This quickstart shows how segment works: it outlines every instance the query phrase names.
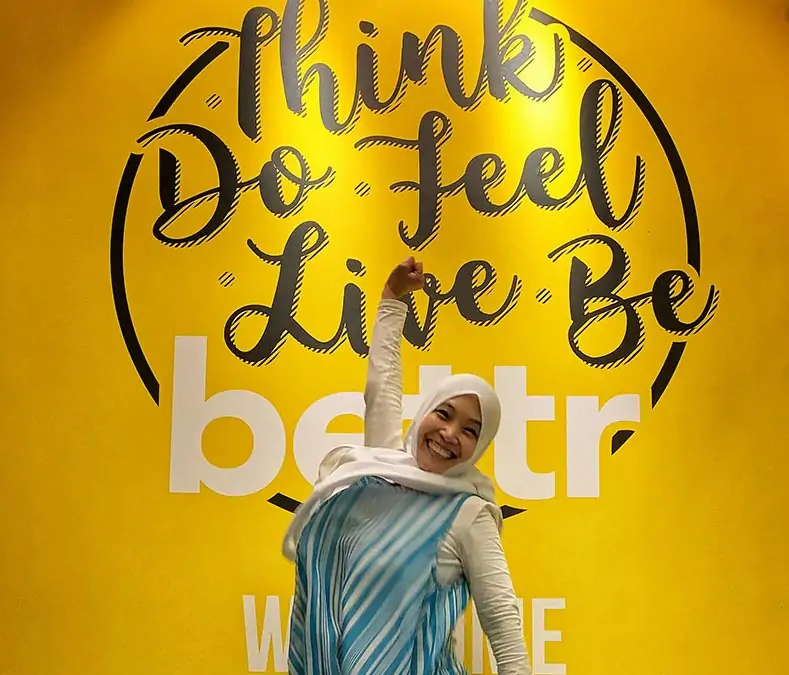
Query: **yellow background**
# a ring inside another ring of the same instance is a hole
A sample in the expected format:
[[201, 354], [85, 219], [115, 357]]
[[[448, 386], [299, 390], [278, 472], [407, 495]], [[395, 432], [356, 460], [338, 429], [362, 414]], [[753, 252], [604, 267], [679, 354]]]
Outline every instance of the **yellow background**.
[[[414, 137], [420, 114], [439, 105], [456, 125], [446, 173], [456, 177], [473, 153], [497, 151], [508, 159], [507, 196], [519, 172], [518, 163], [537, 142], [577, 132], [577, 101], [582, 84], [572, 55], [567, 58], [568, 86], [544, 110], [515, 101], [500, 107], [488, 100], [468, 115], [450, 106], [439, 80], [409, 90], [403, 109], [388, 117], [364, 114], [351, 135], [335, 138], [320, 129], [314, 111], [302, 120], [279, 108], [271, 117], [271, 136], [259, 148], [235, 134], [232, 146], [246, 177], [256, 171], [275, 145], [291, 143], [303, 150], [318, 174], [330, 162], [339, 173], [332, 187], [312, 194], [303, 213], [284, 222], [268, 217], [250, 195], [215, 244], [184, 252], [161, 247], [149, 235], [156, 204], [154, 168], [139, 183], [143, 195], [128, 223], [127, 278], [132, 312], [144, 347], [163, 388], [161, 407], [154, 406], [133, 369], [115, 318], [109, 275], [110, 222], [120, 174], [154, 103], [200, 49], [179, 46], [180, 35], [205, 24], [240, 27], [244, 2], [21, 3], [3, 10], [0, 202], [4, 205], [2, 259], [0, 542], [0, 673], [14, 675], [49, 673], [247, 673], [241, 595], [269, 596], [291, 594], [292, 569], [278, 553], [288, 515], [266, 502], [277, 490], [302, 499], [308, 491], [289, 454], [278, 480], [259, 494], [241, 498], [168, 493], [173, 336], [208, 335], [208, 392], [234, 388], [255, 390], [277, 405], [289, 439], [304, 408], [323, 395], [363, 387], [364, 363], [345, 345], [332, 355], [313, 355], [290, 341], [272, 364], [256, 370], [233, 360], [220, 341], [227, 314], [245, 302], [268, 302], [277, 276], [244, 249], [245, 237], [257, 236], [269, 252], [278, 252], [295, 223], [314, 217], [330, 232], [331, 245], [308, 270], [300, 314], [323, 336], [335, 332], [340, 302], [322, 302], [318, 292], [341, 294], [348, 255], [363, 259], [369, 317], [386, 270], [409, 252], [395, 233], [400, 216], [415, 222], [414, 196], [394, 196], [385, 189], [392, 180], [415, 179], [414, 156], [394, 164], [395, 150], [353, 151], [353, 140], [374, 132]], [[592, 371], [572, 357], [566, 345], [566, 267], [550, 265], [547, 250], [597, 225], [585, 199], [568, 211], [548, 216], [526, 205], [506, 220], [483, 220], [457, 196], [446, 209], [441, 234], [422, 257], [448, 287], [459, 264], [477, 255], [494, 263], [501, 279], [487, 306], [497, 306], [513, 273], [525, 278], [519, 308], [496, 328], [474, 328], [443, 309], [431, 351], [405, 350], [405, 388], [416, 392], [417, 364], [450, 364], [491, 377], [493, 365], [528, 365], [530, 393], [557, 395], [556, 422], [529, 425], [530, 463], [535, 471], [557, 471], [557, 499], [525, 505], [530, 511], [506, 523], [504, 541], [520, 597], [567, 598], [567, 610], [549, 614], [549, 628], [563, 631], [562, 643], [548, 646], [548, 662], [566, 662], [569, 675], [782, 673], [789, 598], [786, 405], [789, 386], [785, 269], [788, 177], [789, 29], [781, 3], [694, 0], [644, 5], [616, 0], [595, 3], [547, 0], [536, 6], [566, 22], [596, 43], [633, 77], [666, 122], [689, 173], [700, 218], [703, 274], [685, 317], [700, 309], [710, 283], [721, 290], [721, 306], [708, 327], [691, 338], [679, 371], [655, 411], [648, 409], [648, 387], [669, 341], [647, 316], [647, 348], [632, 365], [617, 371]], [[402, 30], [423, 36], [436, 22], [450, 23], [466, 39], [470, 64], [480, 57], [481, 2], [334, 2], [328, 37], [314, 57], [337, 66], [344, 92], [349, 90], [359, 19], [377, 23], [382, 72], [393, 73]], [[623, 237], [634, 259], [633, 287], [645, 291], [658, 272], [682, 264], [681, 220], [660, 150], [628, 100], [621, 137], [611, 161], [612, 190], [624, 190], [632, 178], [632, 154], [642, 152], [650, 164], [643, 215]], [[624, 391], [642, 394], [643, 416], [635, 437], [612, 459], [602, 442], [602, 498], [571, 501], [564, 496], [564, 396], [597, 394], [604, 400]], [[210, 120], [204, 98], [217, 91], [225, 99], [217, 115], [232, 130], [235, 50], [175, 113], [180, 121]], [[219, 466], [243, 462], [250, 434], [237, 422], [221, 420], [204, 434], [205, 454]], [[362, 166], [369, 166], [376, 192], [362, 202], [352, 193]], [[545, 309], [533, 301], [539, 288], [550, 287], [555, 298]], [[227, 291], [215, 279], [228, 268], [239, 280]], [[185, 175], [185, 189], [200, 189], [204, 175]], [[358, 430], [358, 422], [345, 421], [336, 429]], [[525, 224], [529, 236], [513, 245]]]

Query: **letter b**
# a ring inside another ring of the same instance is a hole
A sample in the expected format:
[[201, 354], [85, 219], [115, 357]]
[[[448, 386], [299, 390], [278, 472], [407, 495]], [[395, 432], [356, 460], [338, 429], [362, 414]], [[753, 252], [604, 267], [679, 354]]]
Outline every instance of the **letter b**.
[[[285, 430], [276, 408], [265, 398], [253, 392], [241, 390], [222, 391], [205, 401], [207, 337], [176, 337], [175, 347], [171, 442], [170, 491], [174, 493], [199, 493], [201, 483], [213, 491], [226, 496], [242, 496], [252, 494], [265, 488], [275, 479], [285, 459]], [[216, 467], [205, 458], [202, 448], [202, 434], [211, 421], [225, 417], [236, 418], [246, 423], [252, 432], [253, 444], [250, 456], [242, 465], [232, 468]]]

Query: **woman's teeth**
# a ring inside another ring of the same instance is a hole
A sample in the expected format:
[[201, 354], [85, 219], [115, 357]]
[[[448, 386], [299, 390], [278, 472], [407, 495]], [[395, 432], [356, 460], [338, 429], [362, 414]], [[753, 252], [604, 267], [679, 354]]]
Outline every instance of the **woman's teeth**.
[[441, 458], [447, 460], [456, 458], [456, 454], [451, 451], [444, 448], [438, 444], [428, 439], [427, 444], [429, 450]]

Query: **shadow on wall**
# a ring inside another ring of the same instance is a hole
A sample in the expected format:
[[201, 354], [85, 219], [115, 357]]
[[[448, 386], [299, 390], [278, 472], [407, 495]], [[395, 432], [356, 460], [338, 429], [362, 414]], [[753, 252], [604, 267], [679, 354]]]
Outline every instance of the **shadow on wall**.
[[708, 0], [708, 4], [711, 11], [725, 7], [743, 12], [755, 13], [775, 17], [783, 16], [789, 19], [789, 2], [785, 0]]
[[55, 72], [72, 58], [90, 38], [97, 31], [119, 11], [127, 10], [129, 3], [119, 0], [42, 0], [36, 2], [24, 2], [20, 0], [3, 0], [0, 4], [0, 63], [2, 67], [0, 74], [0, 89], [3, 93], [3, 105], [0, 109], [0, 121], [30, 95], [31, 89], [41, 82], [43, 72]]

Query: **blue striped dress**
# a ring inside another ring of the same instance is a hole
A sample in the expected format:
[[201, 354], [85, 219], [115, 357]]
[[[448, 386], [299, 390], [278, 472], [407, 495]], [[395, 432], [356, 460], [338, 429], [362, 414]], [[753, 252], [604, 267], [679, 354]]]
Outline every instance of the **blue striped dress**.
[[466, 670], [454, 653], [452, 630], [469, 603], [469, 590], [465, 578], [445, 587], [437, 582], [436, 571], [438, 547], [468, 494], [448, 495], [426, 494], [369, 476], [333, 496], [319, 508], [303, 531], [298, 544], [296, 564], [296, 586], [289, 641], [289, 675], [465, 675]]

